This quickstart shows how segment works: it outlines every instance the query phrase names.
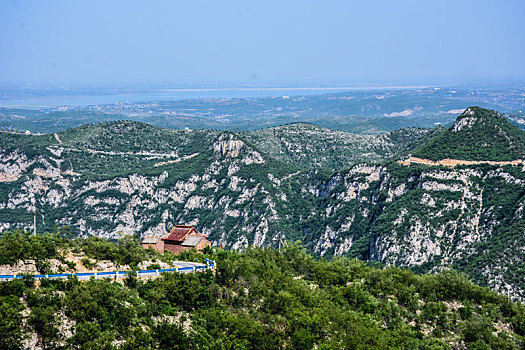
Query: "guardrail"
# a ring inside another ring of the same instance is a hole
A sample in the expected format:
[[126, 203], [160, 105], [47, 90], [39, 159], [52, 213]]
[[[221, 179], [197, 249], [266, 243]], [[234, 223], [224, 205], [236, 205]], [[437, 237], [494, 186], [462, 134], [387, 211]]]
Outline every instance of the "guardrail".
[[8, 275], [0, 275], [0, 281], [5, 281], [23, 278], [29, 276], [36, 279], [51, 278], [67, 278], [73, 276], [75, 276], [80, 279], [89, 279], [93, 276], [95, 279], [104, 278], [123, 278], [132, 273], [136, 273], [137, 277], [158, 276], [162, 273], [169, 272], [180, 272], [184, 273], [191, 272], [197, 272], [207, 270], [213, 270], [216, 266], [215, 261], [206, 258], [206, 265], [197, 265], [180, 267], [164, 269], [129, 271], [96, 272], [88, 273], [76, 273], [54, 274], [26, 275], [22, 274]]

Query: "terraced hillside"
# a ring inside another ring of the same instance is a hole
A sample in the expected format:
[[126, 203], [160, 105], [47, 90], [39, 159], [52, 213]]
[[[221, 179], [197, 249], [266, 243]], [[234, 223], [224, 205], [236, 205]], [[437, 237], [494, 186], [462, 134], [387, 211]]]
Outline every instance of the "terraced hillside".
[[[209, 235], [213, 243], [231, 247], [278, 245], [281, 240], [300, 240], [314, 255], [327, 257], [341, 255], [411, 267], [419, 271], [438, 270], [449, 265], [467, 272], [479, 282], [516, 298], [525, 298], [525, 245], [523, 212], [525, 205], [525, 172], [522, 165], [466, 165], [453, 168], [413, 164], [407, 165], [398, 164], [398, 155], [388, 160], [389, 155], [415, 153], [411, 147], [440, 152], [439, 130], [428, 132], [409, 130], [367, 139], [367, 146], [359, 146], [358, 137], [301, 124], [259, 131], [252, 134], [209, 131], [179, 131], [160, 129], [135, 122], [120, 122], [107, 125], [87, 126], [56, 134], [36, 136], [2, 134], [0, 138], [1, 159], [0, 172], [0, 228], [31, 227], [35, 211], [38, 230], [49, 230], [66, 225], [76, 234], [118, 238], [121, 234], [162, 235], [174, 223], [193, 224]], [[467, 131], [485, 134], [487, 110], [471, 109], [477, 119]], [[373, 161], [354, 164], [371, 152]], [[349, 152], [341, 142], [357, 150], [362, 153]], [[444, 159], [456, 156], [443, 151]], [[452, 130], [462, 123], [461, 115]]]

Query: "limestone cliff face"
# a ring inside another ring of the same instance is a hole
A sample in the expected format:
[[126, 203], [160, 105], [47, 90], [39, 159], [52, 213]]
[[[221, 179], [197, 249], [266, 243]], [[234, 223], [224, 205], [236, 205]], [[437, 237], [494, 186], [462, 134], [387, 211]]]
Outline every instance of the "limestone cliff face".
[[[79, 236], [94, 235], [107, 238], [118, 238], [121, 234], [146, 235], [164, 235], [171, 225], [182, 222], [197, 225], [203, 232], [212, 234], [213, 243], [240, 248], [253, 241], [259, 245], [272, 244], [272, 238], [269, 232], [269, 223], [277, 221], [278, 217], [275, 211], [274, 196], [265, 188], [267, 184], [258, 183], [245, 172], [238, 174], [245, 166], [255, 166], [257, 170], [264, 169], [265, 160], [260, 153], [246, 145], [241, 139], [230, 133], [223, 133], [212, 143], [201, 161], [204, 166], [181, 176], [173, 176], [172, 171], [191, 166], [192, 160], [160, 167], [157, 175], [143, 175], [135, 173], [103, 180], [89, 179], [56, 166], [69, 161], [59, 156], [67, 156], [67, 151], [62, 150], [53, 163], [44, 158], [29, 160], [17, 151], [3, 155], [0, 169], [4, 171], [3, 180], [9, 190], [0, 203], [0, 209], [22, 210], [30, 220], [5, 220], [0, 223], [2, 230], [20, 227], [30, 230], [33, 212], [37, 211], [37, 227], [51, 229], [54, 225], [71, 227]], [[280, 181], [269, 172], [266, 178]], [[250, 211], [250, 207], [258, 207]]]
[[[521, 266], [525, 261], [523, 253], [525, 248], [523, 210], [525, 201], [524, 188], [525, 170], [521, 166], [500, 168], [492, 167], [465, 168], [456, 170], [433, 167], [400, 167], [394, 164], [384, 167], [357, 166], [349, 171], [336, 175], [311, 193], [329, 198], [319, 215], [319, 221], [324, 223], [311, 244], [313, 250], [323, 256], [332, 255], [342, 255], [361, 256], [388, 264], [409, 266], [423, 271], [451, 267], [470, 272], [492, 287], [516, 298], [523, 298], [525, 294], [524, 285], [511, 282], [523, 273]], [[357, 250], [356, 244], [360, 247], [362, 254]]]

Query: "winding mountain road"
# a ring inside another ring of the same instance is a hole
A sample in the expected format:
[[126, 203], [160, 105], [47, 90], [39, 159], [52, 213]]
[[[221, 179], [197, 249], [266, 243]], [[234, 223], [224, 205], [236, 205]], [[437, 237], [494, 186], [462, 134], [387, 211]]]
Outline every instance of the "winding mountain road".
[[[207, 270], [213, 270], [217, 267], [214, 261], [206, 259], [206, 264], [191, 262], [178, 261], [174, 262], [175, 267], [167, 269], [146, 270], [134, 271], [106, 271], [96, 272], [76, 273], [54, 274], [33, 275], [34, 279], [53, 278], [67, 278], [71, 276], [75, 276], [80, 280], [88, 280], [94, 277], [95, 279], [106, 278], [114, 278], [112, 279], [124, 278], [129, 274], [133, 272], [137, 273], [137, 277], [154, 277], [159, 276], [163, 273], [174, 273], [172, 272], [182, 273], [199, 272]], [[20, 274], [13, 275], [0, 275], [0, 281], [7, 281], [19, 278], [22, 278], [26, 275]]]

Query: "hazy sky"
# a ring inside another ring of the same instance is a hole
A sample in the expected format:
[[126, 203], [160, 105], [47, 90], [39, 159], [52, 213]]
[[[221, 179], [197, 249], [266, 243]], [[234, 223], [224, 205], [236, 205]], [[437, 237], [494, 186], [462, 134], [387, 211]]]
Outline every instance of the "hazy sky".
[[201, 1], [197, 0], [172, 1], [99, 1], [1, 0], [0, 5], [0, 81], [155, 83], [177, 83], [302, 82], [419, 83], [519, 79], [525, 79], [525, 0], [498, 0], [453, 1], [439, 0], [338, 1], [320, 0]]

